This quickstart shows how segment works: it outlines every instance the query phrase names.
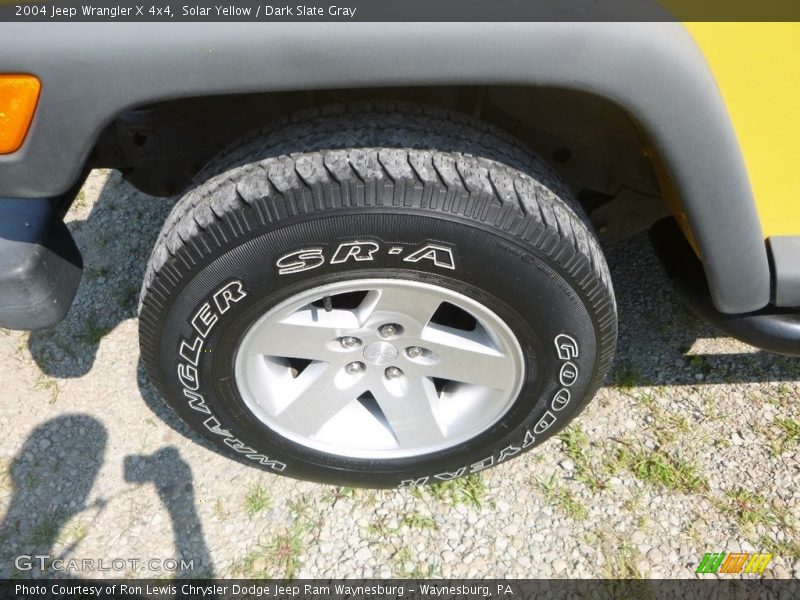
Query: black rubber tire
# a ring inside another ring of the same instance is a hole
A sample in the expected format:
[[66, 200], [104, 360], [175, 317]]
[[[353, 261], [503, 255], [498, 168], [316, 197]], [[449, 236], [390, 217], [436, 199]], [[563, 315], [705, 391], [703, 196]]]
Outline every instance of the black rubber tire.
[[[521, 454], [559, 430], [591, 399], [611, 366], [616, 342], [616, 307], [606, 262], [577, 204], [553, 172], [507, 135], [469, 117], [423, 106], [362, 104], [335, 107], [298, 114], [265, 131], [256, 132], [212, 161], [174, 208], [161, 233], [147, 269], [140, 306], [141, 351], [149, 376], [168, 404], [182, 419], [230, 456], [288, 476], [343, 485], [382, 487], [430, 484], [475, 472]], [[477, 299], [505, 320], [517, 337], [525, 356], [525, 380], [519, 397], [499, 422], [468, 442], [444, 451], [404, 459], [376, 460], [344, 458], [304, 448], [270, 430], [246, 408], [235, 386], [232, 360], [243, 333], [265, 311], [300, 291], [331, 281], [366, 277], [408, 278], [447, 286]], [[275, 263], [280, 257], [312, 244], [328, 254], [342, 241], [358, 239], [416, 249], [433, 242], [451, 249], [456, 269], [444, 268], [430, 260], [410, 263], [381, 250], [369, 263], [349, 261], [280, 276]], [[194, 314], [224, 286], [230, 286], [226, 310], [213, 309], [216, 319], [204, 338], [191, 323]]]

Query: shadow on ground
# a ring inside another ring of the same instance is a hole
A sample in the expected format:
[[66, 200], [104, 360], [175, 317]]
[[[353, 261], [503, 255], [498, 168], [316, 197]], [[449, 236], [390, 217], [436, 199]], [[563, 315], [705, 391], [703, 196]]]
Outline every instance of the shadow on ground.
[[[64, 532], [65, 525], [76, 515], [93, 507], [97, 514], [105, 507], [105, 499], [98, 499], [89, 505], [88, 499], [97, 475], [103, 463], [107, 438], [106, 428], [90, 415], [68, 414], [47, 421], [32, 431], [12, 461], [8, 473], [12, 494], [9, 507], [0, 525], [0, 577], [9, 577], [14, 572], [23, 577], [33, 565], [32, 555], [52, 554], [53, 547], [62, 536], [67, 535], [77, 541], [82, 531]], [[76, 542], [72, 541], [62, 554], [68, 554]]]
[[800, 378], [800, 362], [797, 358], [781, 356], [757, 350], [730, 338], [696, 316], [673, 294], [644, 233], [605, 249], [618, 302], [619, 332], [616, 361], [606, 384], [627, 387], [754, 383], [794, 381]]
[[[191, 577], [204, 577], [213, 578], [212, 562], [203, 535], [202, 526], [196, 508], [192, 473], [189, 464], [182, 459], [176, 447], [167, 446], [149, 455], [127, 455], [124, 461], [124, 474], [126, 482], [140, 484], [153, 484], [160, 499], [170, 515], [178, 564], [175, 574], [176, 578]], [[191, 566], [183, 561], [191, 561]]]
[[[30, 333], [28, 344], [30, 352], [39, 367], [45, 374], [59, 378], [81, 377], [90, 371], [94, 363], [99, 345], [103, 338], [122, 321], [135, 318], [139, 294], [146, 265], [161, 227], [172, 207], [174, 201], [148, 196], [141, 193], [121, 179], [118, 172], [112, 171], [102, 188], [98, 198], [86, 219], [70, 220], [68, 226], [83, 256], [84, 262], [83, 277], [74, 302], [66, 318], [54, 328]], [[85, 202], [83, 192], [75, 199], [78, 204]]]
[[[93, 417], [81, 414], [68, 414], [47, 421], [32, 431], [12, 461], [8, 473], [11, 497], [8, 509], [0, 525], [0, 577], [39, 577], [43, 575], [70, 577], [88, 572], [81, 562], [78, 569], [71, 568], [68, 562], [58, 563], [53, 569], [53, 561], [75, 559], [102, 560], [110, 566], [116, 558], [125, 561], [119, 576], [132, 569], [129, 559], [147, 560], [154, 557], [112, 556], [76, 556], [75, 550], [100, 517], [107, 504], [126, 492], [119, 492], [111, 497], [96, 496], [90, 501], [97, 476], [104, 463], [107, 435], [105, 427]], [[124, 477], [127, 482], [143, 485], [153, 484], [171, 519], [175, 553], [174, 559], [176, 563], [175, 577], [213, 577], [212, 565], [195, 504], [192, 471], [175, 447], [165, 447], [150, 455], [130, 455], [124, 458]], [[159, 535], [159, 530], [154, 527], [150, 534]]]

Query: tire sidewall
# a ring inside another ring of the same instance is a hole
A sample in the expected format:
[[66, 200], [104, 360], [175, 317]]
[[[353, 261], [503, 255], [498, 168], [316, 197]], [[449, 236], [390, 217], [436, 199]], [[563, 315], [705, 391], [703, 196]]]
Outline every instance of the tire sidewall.
[[[426, 484], [472, 473], [503, 462], [542, 442], [566, 424], [582, 406], [585, 395], [597, 385], [597, 325], [580, 290], [570, 284], [563, 268], [542, 251], [492, 227], [464, 219], [419, 210], [363, 209], [333, 211], [282, 222], [278, 226], [253, 228], [250, 235], [242, 237], [189, 268], [175, 267], [174, 286], [156, 318], [162, 333], [155, 357], [162, 392], [179, 414], [215, 444], [243, 461], [289, 476], [337, 484], [382, 487]], [[399, 459], [373, 460], [340, 457], [305, 448], [271, 431], [248, 410], [237, 390], [233, 368], [236, 350], [247, 329], [269, 309], [307, 289], [335, 281], [393, 277], [436, 284], [469, 296], [495, 312], [513, 331], [523, 351], [526, 372], [519, 397], [505, 415], [490, 428], [463, 444], [432, 454]], [[304, 271], [280, 275], [276, 262], [285, 255], [308, 247], [319, 248], [326, 262]], [[332, 265], [331, 259], [342, 244], [366, 242], [379, 247], [369, 261], [348, 260]], [[403, 259], [428, 246], [449, 249], [454, 269], [431, 258], [410, 262]], [[238, 291], [226, 302], [216, 302], [221, 289]], [[403, 248], [401, 254], [389, 254], [389, 248]], [[214, 320], [210, 328], [202, 322]], [[564, 403], [564, 389], [570, 398]]]

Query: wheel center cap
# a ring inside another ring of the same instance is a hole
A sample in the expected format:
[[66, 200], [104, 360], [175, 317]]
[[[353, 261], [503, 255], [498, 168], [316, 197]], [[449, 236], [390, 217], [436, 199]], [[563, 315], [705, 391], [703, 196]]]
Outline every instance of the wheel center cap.
[[378, 341], [367, 345], [364, 349], [363, 354], [364, 358], [368, 363], [378, 365], [385, 365], [395, 360], [399, 353], [396, 347], [390, 343], [382, 341]]

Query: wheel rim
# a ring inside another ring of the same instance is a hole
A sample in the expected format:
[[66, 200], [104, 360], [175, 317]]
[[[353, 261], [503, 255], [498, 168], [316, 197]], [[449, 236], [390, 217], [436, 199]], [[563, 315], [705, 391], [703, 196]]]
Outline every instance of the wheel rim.
[[245, 334], [235, 355], [235, 378], [240, 395], [251, 412], [270, 429], [303, 446], [335, 455], [362, 458], [398, 458], [435, 452], [461, 444], [491, 427], [506, 413], [518, 395], [524, 372], [522, 351], [516, 337], [500, 317], [479, 302], [445, 287], [401, 279], [363, 279], [322, 285], [298, 294], [265, 313]]

